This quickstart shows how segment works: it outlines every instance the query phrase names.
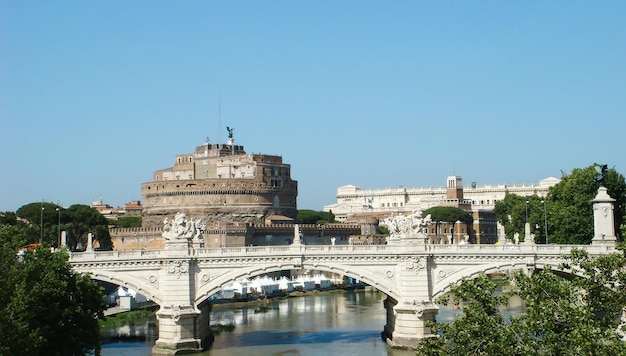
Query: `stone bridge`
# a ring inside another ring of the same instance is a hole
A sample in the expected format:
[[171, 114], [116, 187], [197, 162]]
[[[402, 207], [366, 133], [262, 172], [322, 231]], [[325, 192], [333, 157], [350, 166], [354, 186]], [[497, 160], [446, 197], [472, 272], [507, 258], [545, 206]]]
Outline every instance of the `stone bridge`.
[[70, 254], [70, 262], [76, 272], [90, 274], [95, 279], [130, 287], [159, 304], [160, 308], [157, 313], [159, 334], [152, 354], [175, 354], [179, 352], [199, 351], [208, 347], [212, 337], [209, 326], [210, 296], [229, 284], [244, 277], [250, 278], [272, 272], [296, 269], [319, 270], [356, 278], [386, 294], [387, 318], [383, 333], [389, 344], [396, 347], [413, 347], [423, 338], [432, 335], [425, 325], [425, 321], [434, 320], [439, 310], [433, 301], [464, 277], [472, 277], [482, 273], [504, 272], [520, 270], [530, 274], [534, 270], [549, 267], [556, 269], [572, 249], [585, 249], [592, 257], [616, 251], [612, 216], [594, 200], [595, 234], [592, 245], [538, 245], [531, 242], [527, 233], [526, 243], [487, 245], [435, 245], [426, 243], [426, 235], [419, 230], [411, 232], [406, 230], [386, 245], [303, 245], [300, 241], [296, 224], [293, 245], [257, 247], [236, 247], [212, 249], [201, 248], [191, 235], [170, 234], [163, 250], [110, 251], [102, 252], [90, 251]]
[[482, 272], [504, 272], [518, 270], [529, 272], [549, 266], [556, 269], [563, 260], [563, 255], [575, 248], [583, 248], [593, 256], [615, 251], [613, 245], [572, 246], [568, 245], [398, 245], [348, 245], [334, 246], [314, 245], [228, 248], [224, 249], [181, 249], [93, 252], [73, 253], [69, 259], [75, 271], [90, 274], [95, 279], [130, 287], [159, 304], [161, 309], [157, 312], [159, 324], [159, 335], [154, 352], [169, 350], [199, 350], [207, 347], [211, 337], [209, 328], [210, 296], [227, 285], [244, 277], [251, 278], [271, 272], [303, 268], [340, 274], [360, 280], [386, 294], [387, 322], [383, 331], [392, 346], [411, 347], [430, 333], [423, 323], [428, 320], [434, 320], [438, 310], [433, 301], [461, 278], [475, 276]]

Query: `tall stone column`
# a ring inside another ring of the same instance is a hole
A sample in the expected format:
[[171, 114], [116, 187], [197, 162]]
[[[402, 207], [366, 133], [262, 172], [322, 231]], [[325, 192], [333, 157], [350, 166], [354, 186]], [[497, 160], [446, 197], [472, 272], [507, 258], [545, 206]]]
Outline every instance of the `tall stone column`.
[[59, 247], [66, 248], [67, 248], [67, 231], [62, 231], [61, 234], [61, 246]]
[[93, 251], [93, 237], [92, 233], [88, 233], [88, 236], [87, 245], [85, 250], [89, 252]]
[[615, 199], [614, 199], [609, 196], [606, 188], [601, 186], [598, 190], [597, 194], [593, 201], [594, 221], [594, 236], [592, 240], [592, 245], [601, 244], [615, 244], [616, 240], [614, 222], [614, 211], [613, 213]]

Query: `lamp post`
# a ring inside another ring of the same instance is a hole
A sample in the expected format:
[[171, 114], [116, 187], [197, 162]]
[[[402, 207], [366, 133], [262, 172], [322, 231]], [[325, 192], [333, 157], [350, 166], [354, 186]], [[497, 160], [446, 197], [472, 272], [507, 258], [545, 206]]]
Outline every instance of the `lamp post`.
[[40, 239], [40, 246], [43, 246], [43, 239], [44, 229], [43, 222], [44, 206], [42, 201], [41, 208], [41, 213], [40, 224], [41, 228]]
[[548, 234], [547, 215], [547, 206], [546, 208], [547, 203], [546, 199], [543, 199], [542, 202], [544, 205], [544, 221], [545, 239], [545, 243], [548, 244]]
[[58, 239], [57, 244], [58, 242], [58, 246], [60, 249], [61, 232], [60, 227], [60, 221], [61, 211], [60, 207], [57, 207], [56, 210], [58, 213]]

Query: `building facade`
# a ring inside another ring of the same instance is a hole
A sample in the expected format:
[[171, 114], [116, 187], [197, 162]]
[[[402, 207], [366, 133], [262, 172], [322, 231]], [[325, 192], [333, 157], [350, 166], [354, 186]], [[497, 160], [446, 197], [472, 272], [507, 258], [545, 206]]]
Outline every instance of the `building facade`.
[[176, 155], [174, 165], [169, 168], [155, 171], [151, 182], [143, 183], [141, 187], [143, 228], [161, 227], [165, 217], [174, 215], [179, 212], [212, 223], [263, 223], [268, 216], [279, 215], [295, 220], [297, 209], [297, 181], [292, 179], [290, 165], [282, 162], [282, 156], [246, 153], [243, 146], [235, 145], [231, 136], [227, 144], [212, 144], [207, 142], [197, 147], [193, 153]]
[[382, 219], [392, 214], [422, 211], [437, 206], [448, 206], [460, 208], [471, 213], [473, 220], [473, 227], [468, 227], [452, 222], [431, 227], [428, 232], [431, 243], [458, 243], [467, 239], [471, 243], [495, 243], [503, 232], [496, 220], [493, 210], [497, 201], [504, 200], [505, 194], [516, 194], [522, 196], [538, 195], [543, 197], [547, 195], [548, 189], [561, 180], [552, 177], [541, 180], [539, 184], [523, 185], [487, 185], [479, 186], [473, 183], [469, 186], [463, 186], [462, 178], [458, 176], [449, 176], [445, 187], [427, 188], [410, 188], [364, 189], [351, 185], [342, 186], [337, 189], [337, 203], [325, 206], [324, 211], [332, 211], [337, 221], [354, 221], [357, 216], [372, 216]]
[[348, 185], [337, 188], [336, 203], [324, 206], [323, 211], [332, 211], [337, 221], [345, 221], [350, 215], [373, 214], [385, 216], [391, 213], [422, 211], [435, 206], [445, 206], [457, 203], [458, 197], [451, 197], [452, 191], [462, 191], [461, 202], [471, 210], [493, 210], [497, 201], [503, 200], [506, 194], [516, 194], [522, 196], [530, 196], [536, 194], [540, 196], [545, 196], [551, 186], [557, 184], [560, 180], [552, 177], [541, 180], [538, 184], [490, 185], [479, 186], [474, 183], [468, 186], [463, 186], [461, 177], [450, 176], [445, 187], [410, 188], [403, 187], [378, 189], [365, 189], [352, 185]]

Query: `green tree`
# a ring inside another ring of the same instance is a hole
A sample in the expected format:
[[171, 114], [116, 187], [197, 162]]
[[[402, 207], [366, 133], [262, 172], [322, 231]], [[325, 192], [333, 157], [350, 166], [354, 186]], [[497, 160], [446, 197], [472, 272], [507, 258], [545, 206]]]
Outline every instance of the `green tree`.
[[98, 241], [101, 248], [110, 248], [112, 244], [108, 228], [108, 222], [106, 218], [95, 209], [86, 205], [76, 204], [66, 209], [61, 216], [65, 216], [66, 222], [63, 227], [68, 231], [67, 240], [68, 246], [71, 250], [75, 250], [79, 245], [86, 246], [88, 233], [92, 233], [94, 241]]
[[[563, 174], [561, 181], [549, 189], [548, 205], [550, 225], [549, 239], [554, 242], [566, 244], [589, 244], [594, 234], [592, 201], [598, 192], [595, 180], [596, 175], [595, 164], [583, 169], [573, 169], [570, 174]], [[613, 214], [614, 212], [615, 230], [616, 234], [620, 233], [626, 211], [626, 182], [623, 175], [612, 168], [606, 171], [603, 186], [607, 188], [608, 194], [615, 200]]]
[[431, 327], [431, 331], [441, 333], [440, 337], [424, 339], [418, 346], [417, 355], [505, 355], [514, 354], [516, 337], [507, 320], [499, 311], [499, 307], [507, 305], [507, 297], [503, 295], [496, 295], [497, 284], [484, 274], [473, 280], [465, 279], [457, 286], [453, 287], [449, 294], [437, 301], [446, 305], [453, 303], [463, 305], [463, 313], [461, 317], [450, 323], [434, 323]]
[[310, 210], [298, 210], [296, 220], [297, 224], [316, 224], [335, 223], [335, 215], [331, 212], [318, 211]]
[[19, 226], [24, 227], [26, 224], [18, 219], [16, 213], [7, 211], [8, 212], [0, 212], [0, 224], [5, 224], [13, 226]]
[[432, 222], [445, 222], [454, 224], [456, 221], [460, 221], [470, 227], [472, 226], [473, 220], [472, 215], [468, 212], [462, 209], [454, 207], [439, 206], [435, 206], [425, 210], [421, 215], [424, 216], [431, 215]]
[[46, 248], [38, 248], [34, 251], [26, 251], [19, 260], [16, 254], [17, 248], [27, 241], [26, 231], [14, 226], [0, 225], [0, 354], [8, 356], [19, 355], [84, 355], [94, 349], [99, 355], [100, 337], [98, 319], [102, 318], [105, 305], [102, 289], [87, 276], [75, 274], [72, 270], [65, 252], [52, 252]]
[[140, 228], [142, 225], [142, 217], [138, 216], [123, 216], [115, 220], [109, 220], [109, 225], [110, 225], [122, 228]]
[[498, 308], [506, 303], [506, 295], [496, 293], [496, 285], [484, 274], [473, 280], [465, 279], [458, 285], [451, 288], [451, 293], [438, 301], [446, 304], [452, 301], [463, 306], [463, 315], [449, 324], [433, 323], [430, 327], [441, 337], [426, 339], [420, 343], [417, 350], [419, 355], [494, 355], [502, 353], [516, 355], [626, 355], [626, 345], [617, 331], [623, 307], [626, 303], [626, 275], [623, 271], [626, 266], [624, 251], [591, 259], [584, 251], [577, 250], [568, 255], [568, 262], [559, 268], [582, 275], [583, 278], [565, 279], [547, 269], [534, 273], [531, 277], [518, 272], [512, 279], [514, 288], [510, 294], [520, 295], [526, 306], [526, 311], [516, 316], [505, 318]]
[[[26, 231], [28, 239], [28, 243], [39, 243], [43, 232], [43, 241], [44, 245], [53, 246], [58, 247], [59, 239], [59, 209], [64, 209], [56, 204], [45, 202], [34, 202], [21, 207], [16, 211], [16, 215], [20, 218], [26, 221]], [[43, 221], [43, 230], [42, 228]]]
[[[523, 240], [525, 229], [525, 224], [527, 220], [530, 225], [531, 231], [535, 236], [536, 243], [545, 243], [545, 223], [550, 214], [545, 208], [551, 203], [536, 195], [525, 197], [513, 194], [507, 194], [503, 200], [496, 202], [494, 211], [497, 221], [504, 227], [507, 238], [512, 239], [515, 233], [519, 233]], [[550, 229], [550, 223], [548, 227]]]
[[[536, 241], [543, 244], [546, 240], [546, 229], [548, 233], [547, 237], [549, 242], [563, 244], [589, 244], [594, 235], [593, 214], [593, 206], [592, 201], [596, 196], [598, 188], [595, 181], [596, 173], [595, 164], [583, 169], [573, 169], [569, 175], [564, 173], [559, 183], [550, 188], [545, 199], [536, 195], [524, 197], [508, 193], [503, 200], [496, 203], [494, 210], [498, 222], [504, 226], [507, 237], [512, 238], [513, 234], [517, 232], [523, 235], [527, 212], [532, 234], [536, 235]], [[626, 229], [623, 218], [626, 214], [626, 182], [623, 175], [619, 174], [615, 168], [607, 169], [604, 179], [603, 186], [607, 188], [608, 193], [614, 200], [614, 212], [615, 232], [620, 238]]]

